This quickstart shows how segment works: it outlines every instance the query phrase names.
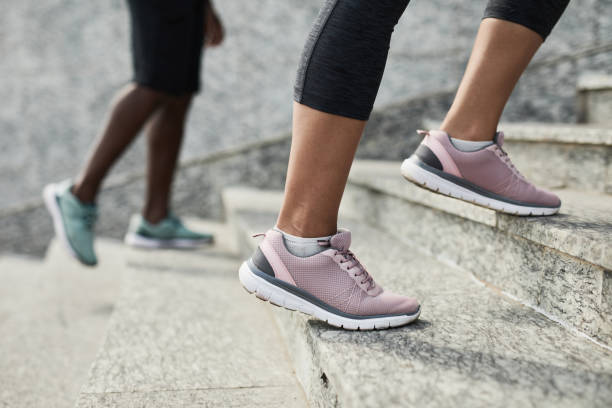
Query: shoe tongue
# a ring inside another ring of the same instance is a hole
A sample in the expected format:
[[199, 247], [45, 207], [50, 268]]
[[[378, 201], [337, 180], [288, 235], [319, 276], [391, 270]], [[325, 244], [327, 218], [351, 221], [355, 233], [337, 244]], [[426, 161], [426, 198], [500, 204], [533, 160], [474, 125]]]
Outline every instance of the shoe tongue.
[[339, 229], [337, 234], [331, 237], [330, 242], [330, 246], [339, 250], [345, 250], [349, 248], [351, 243], [351, 234], [349, 230]]
[[496, 132], [496, 134], [493, 140], [493, 142], [499, 146], [500, 147], [502, 147], [504, 142], [504, 133], [502, 132]]

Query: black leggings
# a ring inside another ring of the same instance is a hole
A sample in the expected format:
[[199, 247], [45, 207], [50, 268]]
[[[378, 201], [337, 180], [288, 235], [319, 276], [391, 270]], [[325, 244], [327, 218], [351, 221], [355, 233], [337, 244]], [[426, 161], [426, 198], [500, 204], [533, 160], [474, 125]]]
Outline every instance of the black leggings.
[[[294, 97], [297, 102], [324, 112], [361, 120], [367, 120], [371, 112], [383, 74], [393, 30], [408, 4], [410, 0], [326, 0], [309, 36], [303, 53], [296, 80]], [[495, 18], [518, 23], [536, 32], [544, 39], [548, 36], [568, 4], [570, 0], [489, 0], [483, 18]]]

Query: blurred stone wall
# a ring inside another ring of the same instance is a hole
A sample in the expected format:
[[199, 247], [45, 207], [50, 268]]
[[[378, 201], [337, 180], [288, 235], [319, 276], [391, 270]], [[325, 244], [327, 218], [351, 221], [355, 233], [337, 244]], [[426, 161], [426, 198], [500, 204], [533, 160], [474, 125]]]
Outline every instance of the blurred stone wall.
[[[129, 81], [131, 72], [126, 8], [123, 0], [86, 1], [68, 0], [0, 0], [0, 99], [2, 103], [0, 110], [0, 208], [14, 207], [38, 199], [42, 186], [47, 182], [74, 176], [83, 162], [94, 137], [102, 125], [108, 105], [115, 91]], [[182, 160], [188, 160], [248, 142], [269, 137], [290, 130], [292, 83], [302, 44], [320, 4], [320, 0], [217, 0], [217, 6], [227, 25], [227, 43], [221, 48], [209, 51], [205, 57], [204, 92], [197, 100], [191, 114]], [[401, 101], [454, 90], [463, 71], [486, 0], [413, 0], [395, 32], [385, 76], [377, 103], [378, 108]], [[543, 47], [517, 89], [505, 114], [507, 120], [576, 121], [575, 84], [579, 73], [592, 70], [612, 73], [612, 0], [583, 0], [571, 2], [566, 14]], [[144, 142], [139, 140], [113, 171], [112, 177], [141, 170], [144, 163]], [[445, 103], [436, 102], [431, 117], [443, 115]]]

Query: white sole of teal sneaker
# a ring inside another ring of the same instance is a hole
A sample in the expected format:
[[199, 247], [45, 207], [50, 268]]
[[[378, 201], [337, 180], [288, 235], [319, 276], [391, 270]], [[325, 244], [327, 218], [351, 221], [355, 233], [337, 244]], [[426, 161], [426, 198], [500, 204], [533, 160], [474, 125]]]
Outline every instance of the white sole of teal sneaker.
[[145, 237], [141, 235], [133, 233], [127, 233], [124, 239], [125, 244], [133, 247], [153, 249], [195, 249], [212, 243], [212, 239], [195, 240], [181, 239], [162, 240]]
[[403, 161], [401, 168], [401, 174], [407, 180], [419, 186], [436, 193], [465, 201], [469, 203], [501, 212], [514, 215], [527, 216], [544, 216], [556, 214], [560, 207], [537, 207], [514, 204], [481, 194], [461, 186], [434, 173], [422, 167], [414, 159], [410, 158]]
[[260, 299], [292, 311], [298, 311], [324, 321], [333, 326], [349, 330], [366, 330], [385, 329], [402, 326], [406, 325], [418, 319], [420, 315], [421, 309], [411, 315], [392, 315], [381, 317], [375, 317], [351, 318], [334, 313], [322, 307], [317, 305], [303, 297], [299, 296], [271, 283], [267, 280], [259, 276], [252, 271], [247, 262], [244, 262], [239, 269], [239, 279], [245, 290]]
[[68, 241], [59, 206], [57, 202], [56, 185], [54, 184], [48, 184], [43, 190], [43, 198], [45, 205], [52, 217], [54, 229], [56, 236], [71, 256], [80, 261], [79, 258]]

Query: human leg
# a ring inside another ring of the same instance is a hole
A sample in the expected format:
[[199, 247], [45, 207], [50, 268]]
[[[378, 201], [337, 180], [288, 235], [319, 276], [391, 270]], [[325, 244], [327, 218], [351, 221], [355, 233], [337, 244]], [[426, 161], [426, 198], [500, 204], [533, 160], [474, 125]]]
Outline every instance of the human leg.
[[164, 98], [164, 94], [132, 83], [121, 91], [114, 102], [107, 122], [95, 145], [83, 170], [76, 180], [73, 190], [74, 195], [83, 203], [93, 203], [104, 178], [112, 166], [136, 137], [143, 125], [160, 105]]
[[540, 46], [549, 34], [567, 6], [570, 0], [490, 0], [486, 8], [467, 67], [452, 105], [442, 125], [441, 129], [458, 139], [471, 140], [492, 140], [505, 105], [518, 80]]
[[566, 7], [568, 0], [548, 1], [539, 0], [527, 1], [491, 0], [485, 12], [467, 68], [454, 101], [439, 131], [425, 132], [425, 138], [413, 156], [402, 164], [402, 173], [408, 180], [426, 188], [503, 212], [521, 215], [551, 215], [558, 211], [561, 204], [559, 198], [554, 194], [536, 187], [525, 179], [512, 163], [503, 148], [503, 133], [495, 132], [506, 102], [525, 68]]
[[[350, 250], [351, 233], [337, 228], [338, 209], [353, 158], [367, 119], [371, 111], [383, 73], [392, 31], [408, 2], [393, 0], [330, 0], [325, 4], [306, 45], [296, 83], [292, 143], [284, 201], [275, 230], [268, 231], [252, 258], [243, 264], [239, 272], [243, 286], [261, 298], [312, 315], [333, 325], [350, 329], [364, 329], [385, 328], [410, 323], [418, 318], [421, 308], [415, 299], [393, 294], [379, 286]], [[299, 238], [312, 237], [320, 252], [306, 256], [292, 251], [286, 243], [287, 233]]]
[[186, 119], [193, 95], [186, 95], [179, 97], [171, 97], [156, 111], [148, 126], [148, 152], [147, 175], [147, 190], [143, 215], [147, 221], [154, 224], [167, 217], [169, 209], [171, 187], [183, 138]]
[[284, 202], [277, 224], [289, 233], [297, 236], [310, 237], [329, 235], [336, 232], [337, 213], [353, 158], [367, 119], [371, 111], [383, 74], [392, 33], [407, 4], [408, 0], [385, 0], [373, 2], [368, 0], [328, 0], [322, 8], [304, 49], [296, 80], [292, 142]]

